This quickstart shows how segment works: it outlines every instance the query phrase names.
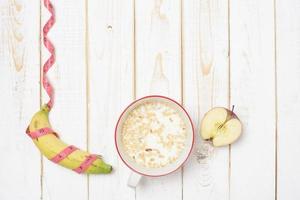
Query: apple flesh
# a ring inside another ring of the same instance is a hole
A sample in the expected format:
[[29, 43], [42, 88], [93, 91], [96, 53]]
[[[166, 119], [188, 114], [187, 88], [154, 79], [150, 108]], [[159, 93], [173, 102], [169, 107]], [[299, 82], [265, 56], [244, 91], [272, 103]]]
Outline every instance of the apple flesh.
[[241, 122], [233, 111], [227, 109], [222, 107], [215, 107], [206, 113], [201, 123], [201, 135], [203, 139], [208, 140], [212, 140], [213, 145], [217, 147], [231, 144], [237, 140], [240, 136], [242, 131], [242, 126]]

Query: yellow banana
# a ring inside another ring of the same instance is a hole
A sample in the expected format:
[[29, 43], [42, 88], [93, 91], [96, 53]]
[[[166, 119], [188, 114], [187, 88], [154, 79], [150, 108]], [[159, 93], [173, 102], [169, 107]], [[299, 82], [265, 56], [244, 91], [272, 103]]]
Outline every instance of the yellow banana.
[[[96, 156], [72, 146], [70, 147], [74, 148], [72, 152], [57, 163], [62, 166], [77, 171], [75, 170], [83, 164], [88, 157], [94, 156], [94, 158], [90, 164], [86, 165], [87, 168], [81, 173], [93, 174], [108, 173], [112, 172], [112, 166], [104, 162], [101, 158], [101, 156]], [[51, 160], [56, 157], [67, 148], [70, 146], [65, 143], [61, 140], [58, 137], [55, 132], [50, 132], [52, 133], [46, 134], [36, 138], [32, 138], [34, 143], [39, 149], [44, 156]], [[49, 113], [49, 108], [45, 105], [33, 116], [27, 131], [30, 132], [34, 132], [40, 129], [47, 128], [51, 128], [48, 117]]]

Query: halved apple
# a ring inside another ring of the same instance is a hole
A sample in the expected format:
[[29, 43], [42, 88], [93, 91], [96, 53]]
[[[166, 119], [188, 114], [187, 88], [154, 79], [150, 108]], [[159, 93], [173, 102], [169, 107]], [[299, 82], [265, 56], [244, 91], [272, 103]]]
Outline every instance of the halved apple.
[[240, 136], [242, 131], [242, 126], [241, 122], [233, 111], [233, 109], [231, 110], [221, 107], [215, 107], [206, 113], [201, 123], [201, 135], [203, 139], [208, 140], [212, 140], [213, 145], [217, 147], [226, 145], [231, 144], [237, 140]]

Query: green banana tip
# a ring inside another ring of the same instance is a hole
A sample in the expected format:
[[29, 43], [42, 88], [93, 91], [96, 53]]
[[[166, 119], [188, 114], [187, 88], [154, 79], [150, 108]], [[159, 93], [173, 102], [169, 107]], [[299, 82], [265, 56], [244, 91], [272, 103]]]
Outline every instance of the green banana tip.
[[106, 173], [111, 173], [113, 171], [113, 167], [111, 165], [107, 164], [106, 165], [105, 169], [106, 167]]
[[104, 173], [108, 174], [112, 172], [113, 168], [112, 165], [108, 164], [104, 162], [102, 163], [105, 165], [102, 166], [103, 168]]

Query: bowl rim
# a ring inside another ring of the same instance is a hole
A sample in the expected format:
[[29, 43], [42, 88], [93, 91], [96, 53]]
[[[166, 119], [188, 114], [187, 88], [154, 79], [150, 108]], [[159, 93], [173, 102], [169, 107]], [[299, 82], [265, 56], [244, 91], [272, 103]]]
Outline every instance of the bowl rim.
[[[193, 123], [190, 116], [184, 107], [179, 103], [173, 99], [170, 98], [165, 96], [159, 95], [149, 95], [137, 99], [130, 103], [123, 111], [120, 115], [117, 122], [115, 127], [114, 140], [116, 149], [119, 156], [123, 162], [128, 168], [137, 173], [143, 176], [154, 177], [158, 177], [167, 175], [172, 173], [176, 171], [183, 166], [190, 156], [191, 153], [194, 145], [195, 137], [194, 132], [195, 132]], [[117, 131], [119, 127], [119, 124], [123, 116], [128, 109], [133, 105], [140, 101], [149, 98], [162, 98], [172, 102], [176, 104], [181, 108], [188, 118], [191, 125], [192, 133], [192, 141], [189, 152], [186, 156], [186, 157], [181, 164], [178, 165], [175, 169], [163, 174], [156, 175], [152, 175], [146, 174], [142, 172], [138, 171], [129, 165], [122, 156], [119, 150], [117, 142]]]

